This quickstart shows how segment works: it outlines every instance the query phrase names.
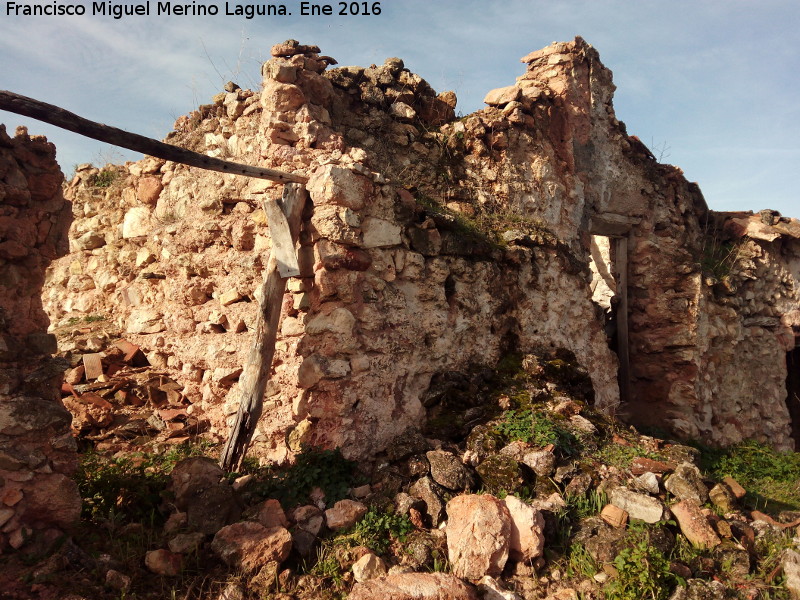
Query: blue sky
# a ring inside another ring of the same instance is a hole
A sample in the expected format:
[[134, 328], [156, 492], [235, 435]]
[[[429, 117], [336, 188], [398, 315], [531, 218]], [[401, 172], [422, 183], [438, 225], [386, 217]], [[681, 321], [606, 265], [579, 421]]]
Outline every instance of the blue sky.
[[[718, 210], [778, 209], [785, 215], [800, 217], [795, 180], [800, 171], [800, 42], [800, 5], [793, 0], [657, 1], [522, 0], [486, 1], [383, 0], [381, 16], [298, 16], [300, 1], [287, 1], [292, 17], [225, 17], [225, 2], [195, 2], [220, 7], [219, 16], [155, 16], [157, 2], [151, 2], [151, 17], [91, 17], [92, 2], [72, 1], [87, 8], [84, 17], [8, 16], [5, 1], [0, 4], [0, 87], [61, 106], [91, 119], [160, 139], [169, 132], [175, 118], [208, 101], [230, 78], [246, 88], [260, 85], [260, 63], [269, 58], [269, 46], [289, 38], [316, 44], [344, 65], [369, 65], [397, 55], [438, 90], [454, 89], [459, 98], [458, 110], [465, 114], [480, 108], [486, 91], [512, 83], [524, 69], [518, 58], [553, 41], [567, 41], [579, 34], [599, 50], [603, 63], [614, 71], [616, 113], [638, 137], [667, 162], [681, 166], [689, 180], [698, 181], [710, 206]], [[13, 134], [14, 125], [27, 124], [32, 133], [44, 133], [57, 145], [61, 168], [69, 174], [76, 163], [130, 160], [137, 156], [1, 110], [0, 119]]]

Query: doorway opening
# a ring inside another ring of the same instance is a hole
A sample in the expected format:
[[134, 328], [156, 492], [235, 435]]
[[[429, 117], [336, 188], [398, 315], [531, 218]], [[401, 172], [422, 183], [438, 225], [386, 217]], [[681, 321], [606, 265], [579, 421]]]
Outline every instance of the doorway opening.
[[791, 429], [791, 436], [794, 441], [794, 446], [796, 451], [800, 451], [800, 346], [796, 346], [795, 348], [787, 353], [787, 376], [786, 383], [787, 395], [786, 402], [789, 413]]
[[630, 366], [628, 338], [628, 309], [627, 236], [591, 235], [590, 246], [590, 267], [592, 271], [592, 299], [599, 309], [610, 348], [617, 354], [619, 362], [618, 382], [621, 402], [626, 404], [630, 399]]

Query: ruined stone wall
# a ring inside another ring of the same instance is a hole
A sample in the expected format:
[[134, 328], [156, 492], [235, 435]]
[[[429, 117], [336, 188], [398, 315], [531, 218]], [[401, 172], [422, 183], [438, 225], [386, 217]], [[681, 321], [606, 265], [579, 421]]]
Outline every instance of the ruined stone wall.
[[[533, 125], [533, 104], [511, 120], [497, 107], [462, 122], [453, 121], [454, 94], [436, 94], [396, 58], [379, 67], [333, 69], [323, 74], [329, 60], [310, 49], [287, 47], [265, 65], [262, 93], [234, 90], [179, 121], [170, 139], [199, 151], [311, 175], [308, 187], [313, 204], [301, 236], [304, 277], [290, 281], [265, 413], [257, 440], [268, 457], [282, 459], [290, 446], [303, 441], [343, 447], [350, 456], [370, 457], [408, 427], [424, 423], [423, 398], [434, 375], [492, 365], [506, 352], [561, 348], [571, 351], [593, 380], [597, 405], [612, 406], [617, 403], [616, 364], [591, 301], [587, 255], [574, 228], [580, 212], [569, 205], [569, 182], [548, 167], [546, 133]], [[248, 347], [255, 312], [252, 300], [270, 244], [260, 203], [265, 196], [275, 197], [281, 189], [268, 183], [208, 173], [152, 159], [103, 171], [81, 168], [66, 192], [75, 204], [72, 254], [52, 267], [45, 301], [51, 316], [62, 323], [76, 315], [104, 314], [117, 323], [123, 336], [144, 348], [151, 363], [175, 371], [187, 398], [209, 417], [216, 432], [225, 435], [225, 418], [236, 409], [236, 381]], [[557, 196], [569, 218], [544, 223]], [[510, 218], [500, 223], [483, 222], [483, 215], [495, 212]], [[514, 153], [542, 152], [517, 167]], [[498, 124], [505, 132], [497, 139], [492, 129]]]
[[[775, 366], [779, 353], [769, 336], [746, 315], [762, 315], [764, 308], [732, 308], [710, 292], [702, 267], [709, 214], [698, 186], [686, 181], [678, 168], [662, 164], [614, 117], [612, 77], [592, 47], [578, 37], [523, 57], [527, 69], [514, 85], [489, 92], [486, 109], [457, 119], [455, 93], [436, 93], [397, 58], [367, 68], [337, 67], [315, 47], [289, 43], [273, 47], [273, 58], [263, 66], [264, 88], [256, 93], [230, 85], [227, 92], [178, 121], [168, 140], [193, 150], [306, 175], [312, 204], [304, 218], [300, 252], [302, 277], [290, 280], [265, 411], [256, 439], [261, 454], [280, 461], [304, 442], [343, 447], [349, 457], [371, 457], [407, 427], [419, 427], [437, 410], [430, 387], [452, 372], [471, 373], [513, 351], [567, 349], [590, 375], [599, 408], [618, 409], [617, 361], [604, 330], [604, 308], [592, 302], [592, 234], [628, 237], [629, 312], [632, 396], [621, 411], [635, 421], [722, 443], [759, 435], [785, 447], [788, 418], [775, 407], [785, 366]], [[126, 338], [143, 347], [152, 365], [173, 372], [193, 410], [205, 416], [221, 436], [238, 400], [236, 383], [248, 349], [255, 314], [254, 295], [271, 244], [261, 203], [280, 194], [279, 185], [207, 172], [150, 158], [118, 167], [79, 169], [66, 191], [75, 206], [71, 253], [50, 270], [44, 305], [60, 324], [79, 315], [105, 314]], [[741, 296], [744, 304], [778, 293], [767, 312], [778, 319], [797, 308], [794, 293], [773, 291], [794, 276], [776, 276]], [[739, 398], [741, 414], [759, 412], [763, 419], [732, 418], [730, 394], [745, 380], [755, 383], [761, 370], [773, 400]], [[770, 273], [778, 273], [776, 251], [769, 250], [759, 260]]]
[[787, 353], [795, 348], [800, 324], [800, 276], [800, 225], [797, 221], [775, 217], [767, 210], [765, 216], [727, 215], [723, 213], [714, 215], [714, 235], [707, 238], [707, 269], [703, 279], [698, 324], [698, 374], [694, 384], [698, 401], [692, 418], [683, 418], [693, 436], [701, 435], [716, 443], [727, 444], [753, 438], [783, 449], [794, 449], [798, 441], [792, 438], [793, 431], [800, 423], [793, 422], [787, 403]]
[[76, 444], [69, 430], [71, 417], [60, 401], [59, 387], [64, 365], [50, 356], [56, 351], [56, 339], [47, 333], [48, 319], [42, 308], [41, 298], [46, 268], [50, 261], [67, 253], [66, 233], [71, 218], [70, 209], [61, 192], [62, 174], [55, 160], [55, 148], [42, 137], [30, 137], [22, 127], [13, 139], [8, 136], [4, 126], [0, 125], [0, 554], [10, 545], [17, 549], [35, 532], [42, 532], [52, 542], [60, 529], [70, 526], [80, 516], [80, 501], [76, 484], [68, 477], [76, 467]]
[[[491, 92], [485, 100], [511, 115], [535, 96], [535, 128], [548, 133], [523, 155], [511, 155], [521, 165], [537, 154], [568, 191], [566, 207], [540, 216], [562, 237], [586, 244], [585, 232], [628, 237], [628, 287], [631, 370], [631, 395], [620, 414], [634, 422], [724, 446], [752, 437], [784, 449], [792, 447], [790, 419], [786, 406], [786, 352], [795, 347], [791, 329], [799, 308], [794, 221], [775, 218], [774, 227], [748, 216], [732, 229], [708, 211], [698, 186], [686, 181], [679, 168], [658, 163], [654, 155], [615, 118], [611, 101], [614, 88], [610, 72], [600, 62], [596, 51], [578, 38], [574, 42], [554, 44], [523, 58], [529, 69], [513, 86]], [[727, 258], [729, 274], [722, 285], [709, 274], [709, 252], [714, 262], [715, 244], [735, 248], [735, 256]], [[551, 211], [561, 206], [555, 194], [545, 204]], [[613, 259], [597, 255], [613, 271]]]

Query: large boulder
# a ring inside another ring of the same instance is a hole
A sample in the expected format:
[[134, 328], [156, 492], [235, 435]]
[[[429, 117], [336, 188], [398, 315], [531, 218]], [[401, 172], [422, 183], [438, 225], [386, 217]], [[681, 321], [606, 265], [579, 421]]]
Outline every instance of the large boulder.
[[448, 523], [446, 529], [448, 554], [455, 576], [467, 579], [478, 580], [485, 575], [496, 576], [501, 574], [509, 556], [511, 538], [512, 522], [510, 513], [504, 502], [491, 495], [462, 495], [454, 498], [447, 504]]

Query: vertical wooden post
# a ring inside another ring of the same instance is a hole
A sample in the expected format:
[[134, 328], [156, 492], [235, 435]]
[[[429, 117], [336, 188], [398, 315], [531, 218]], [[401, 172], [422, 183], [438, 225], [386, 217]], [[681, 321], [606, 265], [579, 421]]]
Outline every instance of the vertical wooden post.
[[305, 189], [300, 184], [286, 184], [281, 207], [285, 220], [274, 220], [275, 212], [265, 205], [265, 210], [270, 220], [271, 236], [275, 239], [292, 239], [290, 244], [273, 245], [265, 273], [265, 278], [257, 293], [257, 298], [260, 308], [258, 313], [252, 346], [240, 380], [240, 405], [233, 425], [220, 459], [220, 466], [227, 471], [239, 466], [251, 441], [263, 408], [263, 399], [272, 364], [286, 282], [278, 268], [290, 261], [279, 255], [288, 251], [294, 253], [294, 245], [298, 239], [301, 218], [307, 195]]
[[630, 368], [629, 345], [628, 300], [628, 236], [612, 238], [614, 242], [615, 254], [614, 266], [615, 270], [614, 276], [617, 283], [617, 295], [618, 299], [616, 319], [617, 327], [617, 351], [619, 362], [619, 374], [618, 378], [620, 391], [620, 399], [622, 403], [630, 401]]

